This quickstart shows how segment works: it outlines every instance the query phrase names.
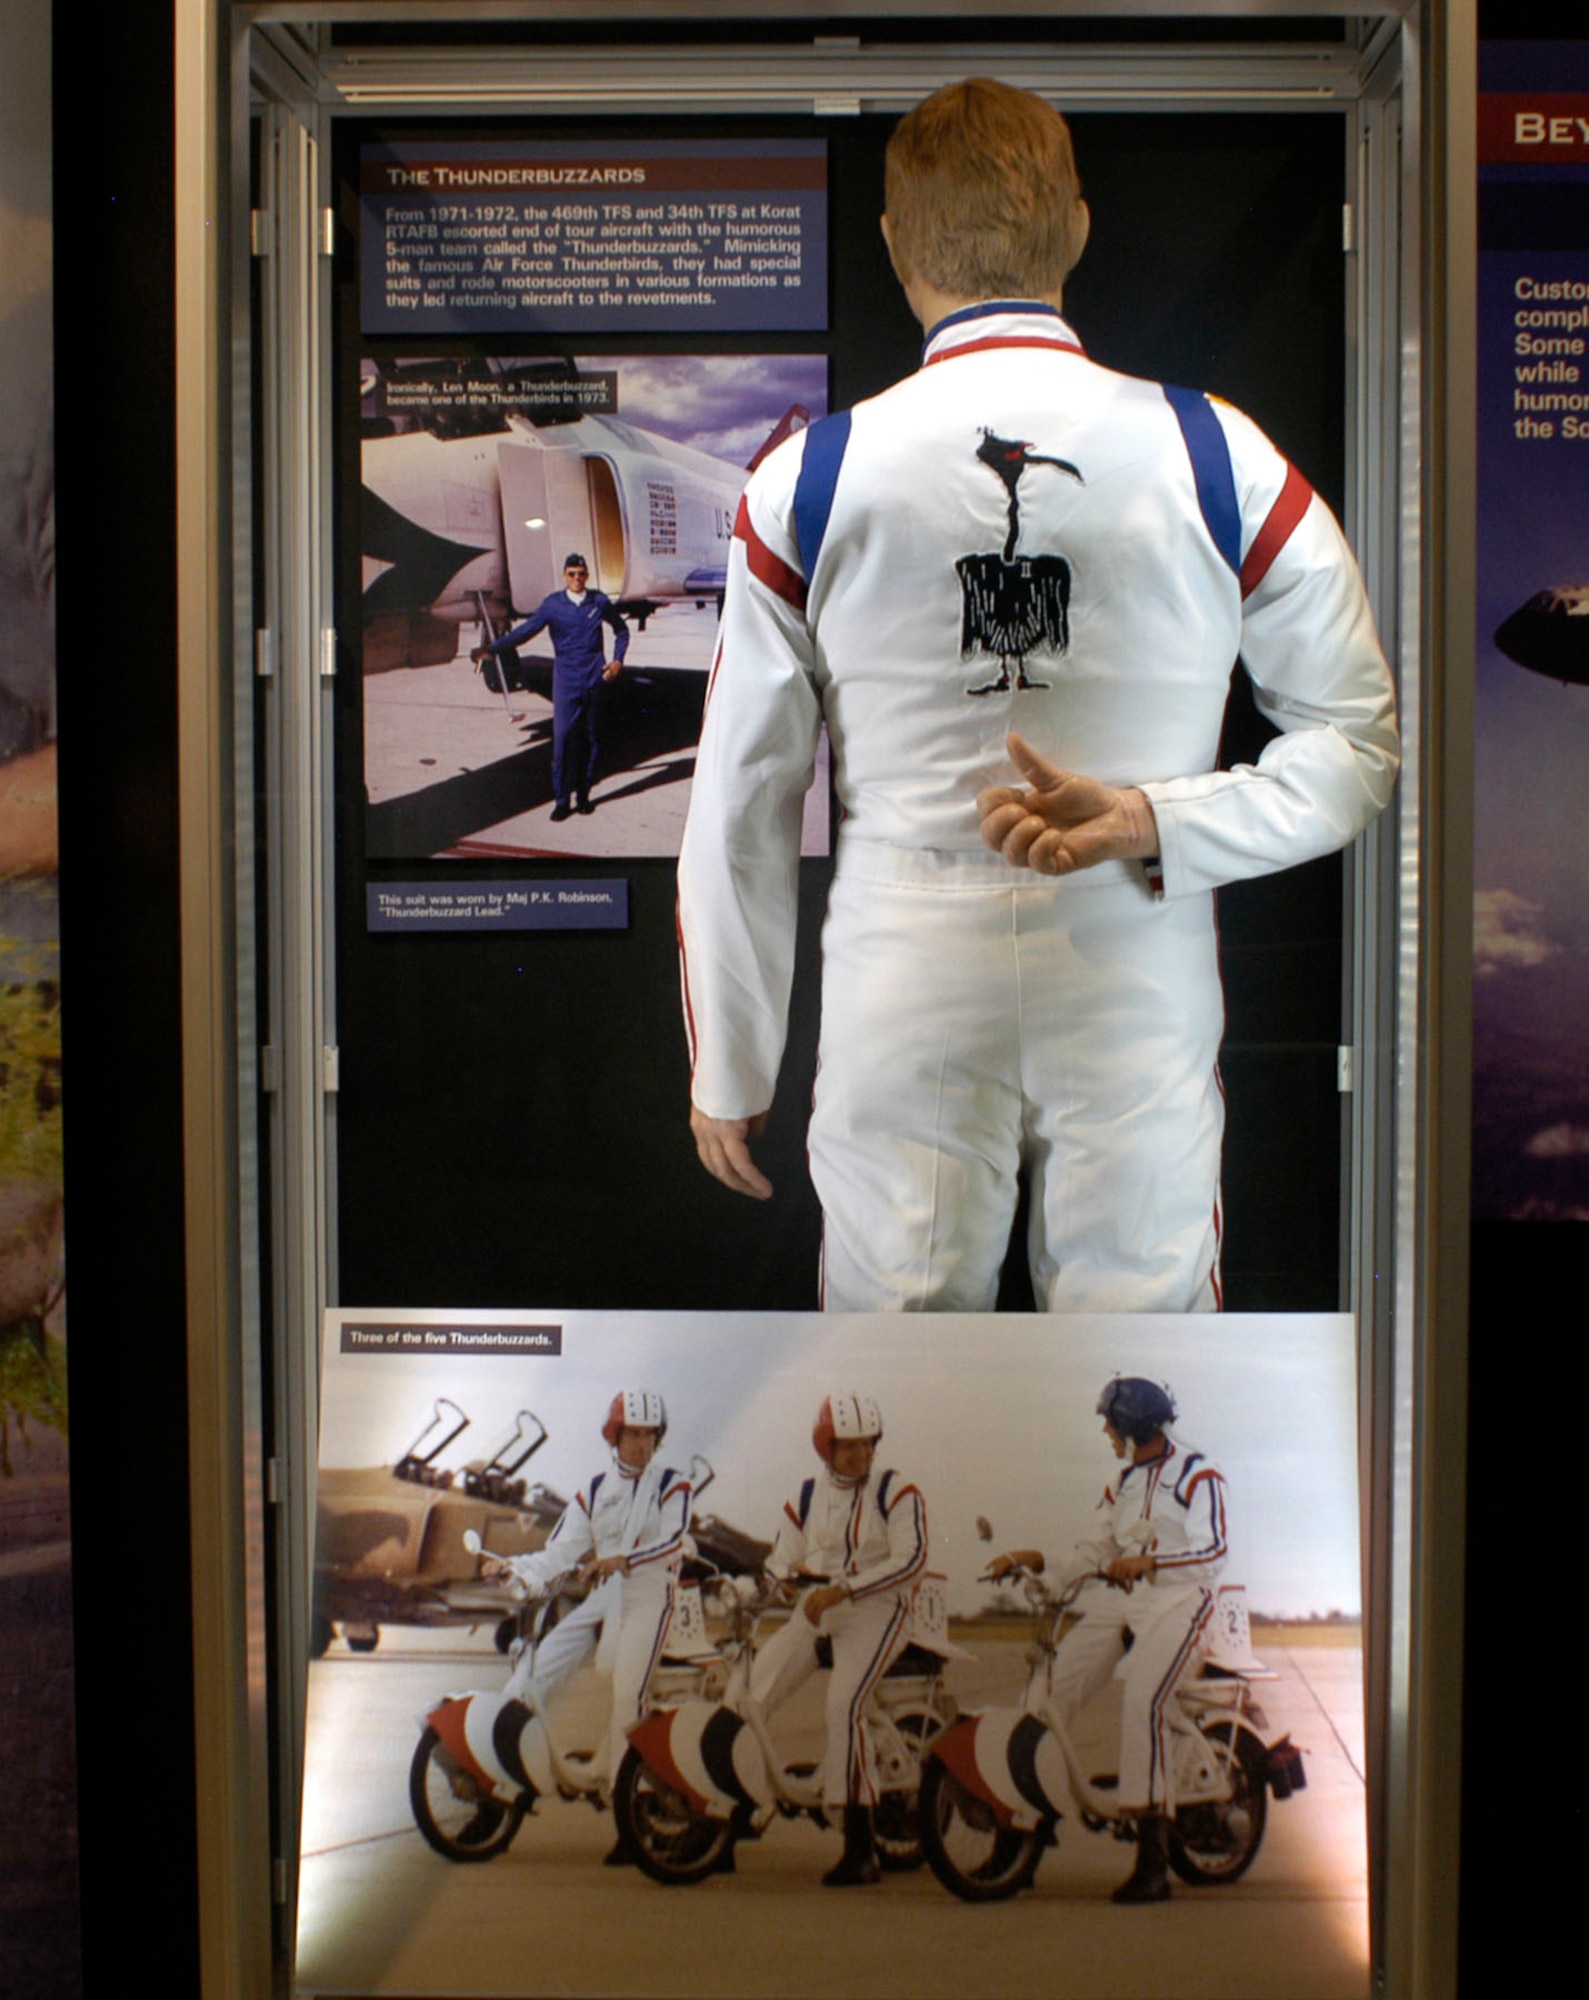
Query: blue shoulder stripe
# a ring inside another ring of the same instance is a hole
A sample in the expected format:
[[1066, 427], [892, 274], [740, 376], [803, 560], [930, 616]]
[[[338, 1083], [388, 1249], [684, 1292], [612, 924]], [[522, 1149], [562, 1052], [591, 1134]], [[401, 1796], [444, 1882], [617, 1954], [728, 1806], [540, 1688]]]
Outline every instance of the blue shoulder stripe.
[[1179, 423], [1192, 467], [1200, 510], [1218, 552], [1234, 574], [1239, 576], [1241, 564], [1241, 523], [1228, 445], [1223, 429], [1203, 392], [1164, 385], [1163, 392]]
[[801, 466], [794, 495], [795, 533], [806, 583], [811, 582], [829, 522], [837, 480], [849, 439], [851, 420], [850, 411], [843, 411], [820, 420], [807, 430]]
[[1194, 1452], [1188, 1456], [1173, 1487], [1173, 1496], [1181, 1505], [1186, 1506], [1186, 1490], [1188, 1483], [1196, 1468], [1204, 1462], [1204, 1453]]
[[802, 1483], [799, 1495], [797, 1511], [800, 1526], [804, 1528], [808, 1520], [816, 1483], [814, 1478], [809, 1478]]

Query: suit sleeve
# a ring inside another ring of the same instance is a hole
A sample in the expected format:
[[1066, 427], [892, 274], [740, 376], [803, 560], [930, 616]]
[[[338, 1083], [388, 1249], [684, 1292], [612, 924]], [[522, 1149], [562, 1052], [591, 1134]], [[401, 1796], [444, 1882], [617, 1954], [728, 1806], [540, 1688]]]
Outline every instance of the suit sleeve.
[[1185, 1546], [1180, 1550], [1155, 1550], [1156, 1582], [1212, 1584], [1223, 1569], [1228, 1550], [1224, 1479], [1217, 1468], [1204, 1462], [1189, 1473], [1184, 1489], [1177, 1489], [1177, 1497], [1185, 1508], [1184, 1530]]
[[807, 1537], [794, 1504], [786, 1501], [780, 1520], [772, 1549], [764, 1565], [766, 1572], [777, 1579], [786, 1578], [803, 1565], [807, 1550]]
[[862, 1567], [847, 1579], [850, 1596], [857, 1600], [888, 1591], [898, 1591], [914, 1583], [926, 1565], [928, 1550], [926, 1512], [923, 1496], [915, 1485], [905, 1484], [891, 1489], [887, 1503], [888, 1555], [882, 1560]]
[[689, 1480], [682, 1475], [670, 1471], [661, 1487], [654, 1509], [655, 1520], [647, 1524], [649, 1532], [644, 1542], [631, 1551], [628, 1558], [631, 1569], [655, 1563], [669, 1564], [682, 1553], [690, 1518], [692, 1490]]
[[1342, 848], [1371, 822], [1389, 800], [1399, 760], [1394, 687], [1355, 560], [1328, 508], [1249, 420], [1225, 404], [1214, 405], [1230, 451], [1241, 523], [1241, 651], [1261, 712], [1281, 731], [1252, 766], [1143, 784], [1159, 825], [1164, 895], [1191, 893], [1298, 864]]
[[576, 1568], [594, 1551], [594, 1538], [587, 1495], [581, 1492], [565, 1511], [542, 1550], [506, 1559], [514, 1575], [533, 1593], [543, 1593]]
[[794, 954], [803, 799], [812, 779], [822, 717], [791, 514], [803, 436], [774, 452], [753, 477], [742, 501], [730, 549], [726, 595], [680, 859], [678, 918], [684, 1010], [690, 1048], [692, 1102], [709, 1117], [752, 1118], [770, 1106], [784, 1047]]
[[615, 635], [613, 660], [620, 663], [625, 659], [630, 641], [630, 628], [620, 611], [608, 600], [602, 615]]
[[544, 603], [511, 630], [488, 644], [488, 651], [500, 652], [516, 646], [539, 633], [547, 623], [546, 609]]

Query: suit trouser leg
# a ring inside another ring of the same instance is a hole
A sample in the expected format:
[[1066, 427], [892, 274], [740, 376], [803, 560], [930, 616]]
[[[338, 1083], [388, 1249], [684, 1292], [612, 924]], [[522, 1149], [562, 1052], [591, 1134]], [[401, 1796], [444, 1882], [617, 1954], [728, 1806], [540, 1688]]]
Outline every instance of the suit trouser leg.
[[620, 1621], [612, 1672], [612, 1707], [606, 1746], [605, 1774], [609, 1781], [615, 1776], [626, 1747], [627, 1731], [640, 1719], [647, 1689], [661, 1652], [672, 1617], [674, 1602], [671, 1578], [638, 1572], [624, 1577]]
[[1217, 1065], [1225, 1017], [1210, 896], [1156, 902], [1133, 882], [1074, 897], [1064, 924], [1040, 900], [1020, 899], [1016, 913], [1024, 1125], [1022, 1151], [1030, 1183], [1029, 1253], [1033, 1288], [1040, 1310], [1064, 1311], [1193, 1311], [1218, 1309], [1219, 1174], [1225, 1108]]
[[840, 864], [823, 933], [823, 1023], [809, 1144], [812, 1178], [824, 1211], [824, 1306], [830, 1310], [991, 1310], [1016, 1203], [1021, 1115], [1018, 1052], [1010, 1003], [1015, 969], [1008, 888], [980, 870], [965, 891], [874, 880], [858, 867]]
[[1119, 866], [1058, 882], [1009, 877], [962, 857], [915, 856], [856, 842], [843, 849], [824, 931], [823, 1034], [810, 1136], [811, 1174], [824, 1210], [824, 1305], [830, 1310], [990, 1310], [995, 1300], [1023, 1162], [1032, 1182], [1032, 1276], [1039, 1305], [1048, 1311], [1209, 1309], [1217, 1304], [1218, 1182], [1223, 1110], [1216, 1065], [1223, 1010], [1209, 899], [1155, 903], [1139, 874]]
[[864, 1723], [865, 1708], [873, 1688], [906, 1642], [910, 1609], [891, 1595], [840, 1606], [828, 1614], [827, 1627], [832, 1638], [833, 1665], [826, 1698], [826, 1739], [823, 1766], [823, 1803], [832, 1809], [849, 1804], [876, 1805], [878, 1795], [873, 1748]]
[[[1121, 1729], [1120, 1802], [1123, 1808], [1174, 1810], [1170, 1715], [1176, 1689], [1195, 1665], [1212, 1612], [1213, 1593], [1205, 1589], [1190, 1588], [1161, 1593], [1167, 1600], [1145, 1617], [1140, 1609], [1133, 1629], [1136, 1635], [1125, 1676]], [[1154, 1598], [1161, 1592], [1138, 1590], [1137, 1595]]]
[[1125, 1598], [1106, 1594], [1100, 1585], [1089, 1594], [1081, 1620], [1067, 1632], [1050, 1662], [1048, 1684], [1050, 1697], [1061, 1719], [1067, 1724], [1107, 1686], [1125, 1649], [1124, 1629], [1128, 1622]]
[[604, 1613], [604, 1606], [588, 1599], [568, 1612], [534, 1647], [526, 1647], [503, 1689], [522, 1700], [532, 1687], [539, 1703], [547, 1705], [595, 1650]]

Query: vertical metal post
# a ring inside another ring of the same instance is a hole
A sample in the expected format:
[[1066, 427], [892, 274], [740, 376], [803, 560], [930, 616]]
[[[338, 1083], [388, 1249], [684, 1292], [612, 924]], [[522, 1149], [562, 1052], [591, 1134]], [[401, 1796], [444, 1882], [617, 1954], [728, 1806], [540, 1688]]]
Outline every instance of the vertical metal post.
[[270, 633], [275, 670], [262, 685], [262, 786], [265, 835], [266, 1042], [271, 1052], [268, 1133], [272, 1315], [273, 1454], [278, 1470], [274, 1549], [277, 1614], [274, 1651], [279, 1799], [277, 1835], [289, 1883], [295, 1878], [304, 1720], [303, 1664], [315, 1649], [312, 1596], [319, 1331], [329, 1294], [333, 1203], [326, 1051], [331, 1047], [330, 792], [331, 723], [327, 617], [329, 607], [324, 385], [328, 366], [323, 247], [324, 180], [315, 106], [277, 104], [261, 115], [261, 201], [271, 216], [259, 304], [263, 628]]
[[223, 309], [236, 280], [228, 115], [234, 77], [226, 0], [176, 0], [175, 140], [178, 745], [188, 1386], [201, 1970], [206, 1993], [263, 1993], [270, 1978], [267, 1691], [257, 1348], [246, 1339], [240, 1081], [238, 934], [234, 704], [230, 660], [234, 489], [231, 455], [230, 319]]

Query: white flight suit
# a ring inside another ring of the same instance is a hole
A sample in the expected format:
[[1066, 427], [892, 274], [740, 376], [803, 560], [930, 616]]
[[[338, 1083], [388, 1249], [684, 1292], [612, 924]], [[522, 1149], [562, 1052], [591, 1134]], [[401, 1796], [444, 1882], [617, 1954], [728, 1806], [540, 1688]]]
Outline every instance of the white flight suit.
[[1218, 1467], [1194, 1448], [1166, 1433], [1164, 1454], [1150, 1463], [1125, 1465], [1104, 1495], [1101, 1533], [1064, 1558], [1045, 1562], [1045, 1571], [1061, 1583], [1123, 1555], [1152, 1554], [1156, 1565], [1151, 1580], [1138, 1580], [1128, 1590], [1100, 1582], [1089, 1585], [1076, 1602], [1083, 1619], [1061, 1640], [1051, 1664], [1048, 1685], [1056, 1708], [1066, 1721], [1108, 1684], [1124, 1652], [1127, 1629], [1133, 1637], [1124, 1679], [1118, 1800], [1122, 1809], [1174, 1812], [1168, 1709], [1176, 1687], [1200, 1656], [1214, 1608], [1214, 1586], [1227, 1555], [1225, 1484]]
[[861, 1720], [872, 1689], [907, 1641], [916, 1583], [927, 1561], [926, 1509], [920, 1491], [894, 1471], [874, 1469], [863, 1481], [842, 1483], [829, 1471], [804, 1483], [795, 1501], [787, 1503], [767, 1569], [780, 1578], [798, 1570], [846, 1584], [849, 1595], [814, 1627], [798, 1600], [787, 1623], [757, 1654], [751, 1678], [751, 1696], [770, 1716], [816, 1671], [818, 1638], [831, 1638], [832, 1664], [825, 1704], [826, 1738], [822, 1770], [823, 1805], [875, 1804], [878, 1796], [872, 1746]]
[[[825, 1213], [824, 1302], [830, 1309], [991, 1308], [1023, 1165], [1033, 1186], [1031, 1264], [1038, 1305], [1049, 1310], [1201, 1310], [1218, 1305], [1221, 996], [1213, 918], [1214, 886], [1329, 853], [1351, 839], [1387, 801], [1397, 762], [1393, 689], [1354, 562], [1330, 513], [1254, 425], [1229, 406], [1097, 368], [1050, 308], [994, 305], [954, 314], [931, 334], [919, 373], [780, 446], [751, 477], [740, 512], [679, 874], [681, 961], [695, 1105], [717, 1119], [750, 1118], [770, 1105], [783, 1046], [793, 959], [801, 802], [825, 719], [843, 819], [823, 944], [822, 1039], [810, 1134], [811, 1173]], [[1147, 792], [1159, 823], [1160, 864], [1112, 862], [1061, 880], [1014, 869], [982, 845], [975, 799], [984, 786], [1020, 781], [1005, 747], [1012, 728], [1057, 765]], [[976, 637], [964, 567], [1012, 575], [1046, 568], [1046, 633], [1015, 662]], [[1242, 655], [1262, 710], [1282, 731], [1254, 767], [1214, 770], [1232, 666]], [[1001, 477], [995, 446], [1021, 467]]]
[[568, 1507], [543, 1550], [503, 1559], [532, 1592], [546, 1592], [590, 1559], [625, 1554], [631, 1567], [602, 1581], [533, 1648], [526, 1648], [503, 1691], [522, 1698], [531, 1693], [542, 1711], [594, 1651], [598, 1668], [611, 1673], [613, 1700], [603, 1764], [595, 1772], [610, 1781], [624, 1752], [626, 1731], [641, 1717], [646, 1690], [661, 1652], [673, 1611], [675, 1578], [682, 1558], [691, 1509], [691, 1487], [687, 1476], [654, 1460], [639, 1475], [630, 1476], [618, 1465], [597, 1475]]

